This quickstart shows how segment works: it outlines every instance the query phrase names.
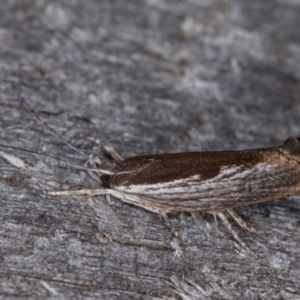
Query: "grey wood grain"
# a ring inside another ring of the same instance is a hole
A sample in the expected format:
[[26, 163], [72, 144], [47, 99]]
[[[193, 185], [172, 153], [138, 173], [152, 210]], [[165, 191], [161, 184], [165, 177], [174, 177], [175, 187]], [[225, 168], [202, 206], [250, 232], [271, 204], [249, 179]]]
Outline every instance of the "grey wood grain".
[[[21, 96], [45, 122], [73, 145], [90, 155], [96, 145], [82, 136], [93, 137], [108, 141], [125, 157], [141, 154], [190, 151], [252, 148], [281, 144], [289, 135], [299, 135], [300, 92], [299, 88], [300, 38], [300, 4], [296, 1], [219, 1], [176, 1], [99, 1], [0, 1], [0, 52], [1, 78], [0, 82], [1, 144], [22, 148], [53, 156], [78, 165], [83, 165], [86, 159], [65, 146], [20, 105]], [[1, 209], [0, 238], [0, 298], [11, 298], [183, 299], [300, 299], [300, 199], [296, 197], [242, 208], [238, 211], [250, 224], [269, 233], [259, 237], [234, 226], [248, 246], [260, 256], [258, 260], [249, 257], [220, 222], [217, 227], [212, 216], [205, 214], [177, 214], [169, 216], [179, 231], [189, 256], [185, 257], [176, 239], [159, 216], [109, 197], [51, 197], [43, 194], [44, 190], [78, 189], [82, 187], [97, 187], [97, 183], [86, 174], [64, 162], [20, 150], [1, 147], [0, 168]]]

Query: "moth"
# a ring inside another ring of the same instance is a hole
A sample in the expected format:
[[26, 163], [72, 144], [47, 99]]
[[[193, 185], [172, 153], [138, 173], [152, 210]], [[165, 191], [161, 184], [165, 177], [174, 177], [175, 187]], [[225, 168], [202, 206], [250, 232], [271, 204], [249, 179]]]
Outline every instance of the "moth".
[[[241, 227], [251, 232], [261, 233], [248, 224], [235, 212], [234, 208], [254, 203], [262, 202], [300, 194], [300, 138], [290, 137], [281, 145], [274, 147], [234, 151], [219, 151], [164, 154], [137, 156], [124, 159], [111, 147], [101, 144], [99, 145], [111, 156], [112, 161], [102, 160], [92, 155], [90, 156], [68, 143], [65, 139], [52, 129], [21, 99], [21, 104], [45, 127], [68, 147], [84, 156], [89, 157], [85, 167], [80, 166], [61, 160], [78, 169], [85, 169], [101, 186], [97, 189], [83, 189], [75, 191], [45, 191], [45, 194], [55, 196], [62, 195], [111, 195], [120, 199], [125, 202], [141, 207], [147, 210], [158, 214], [175, 230], [173, 225], [168, 218], [168, 213], [175, 212], [206, 212], [219, 217], [234, 237], [248, 253], [257, 258], [257, 256], [241, 239], [232, 227], [225, 214], [226, 211]], [[25, 168], [24, 163], [19, 159], [6, 154], [0, 150], [0, 156], [18, 168]], [[22, 150], [57, 159], [51, 156], [24, 149]], [[16, 149], [15, 147], [4, 145], [0, 146]]]
[[206, 212], [219, 217], [235, 238], [247, 252], [256, 257], [256, 254], [252, 252], [240, 238], [229, 222], [224, 212], [228, 212], [240, 226], [252, 232], [259, 232], [245, 223], [239, 215], [234, 211], [235, 207], [286, 197], [300, 193], [300, 139], [292, 137], [279, 146], [267, 148], [233, 151], [199, 152], [149, 155], [131, 157], [124, 159], [112, 148], [106, 147], [107, 152], [111, 155], [113, 161], [105, 161], [92, 157], [87, 164], [87, 172], [101, 184], [100, 189], [84, 189], [76, 191], [55, 191], [45, 192], [49, 195], [98, 195], [109, 194], [123, 201], [143, 208], [152, 212], [157, 213], [169, 222], [167, 214], [173, 212]]

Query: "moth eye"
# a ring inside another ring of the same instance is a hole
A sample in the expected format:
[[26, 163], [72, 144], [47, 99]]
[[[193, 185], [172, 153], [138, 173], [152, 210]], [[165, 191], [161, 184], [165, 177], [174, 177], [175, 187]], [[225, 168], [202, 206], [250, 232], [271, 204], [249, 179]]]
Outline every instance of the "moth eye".
[[100, 176], [100, 179], [103, 185], [106, 186], [110, 186], [110, 177], [111, 179], [110, 175], [106, 174], [104, 174]]

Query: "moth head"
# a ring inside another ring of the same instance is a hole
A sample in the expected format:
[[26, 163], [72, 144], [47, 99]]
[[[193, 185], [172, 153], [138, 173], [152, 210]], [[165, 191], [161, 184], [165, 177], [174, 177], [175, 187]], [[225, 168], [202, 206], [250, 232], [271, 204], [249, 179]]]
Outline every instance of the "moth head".
[[100, 176], [100, 180], [103, 186], [106, 187], [110, 187], [111, 180], [111, 176], [108, 174], [103, 174]]
[[91, 156], [89, 160], [85, 163], [86, 170], [92, 177], [106, 187], [109, 187], [110, 185], [111, 174], [115, 174], [114, 173], [113, 169], [116, 163], [108, 161], [103, 161], [99, 158], [92, 156]]

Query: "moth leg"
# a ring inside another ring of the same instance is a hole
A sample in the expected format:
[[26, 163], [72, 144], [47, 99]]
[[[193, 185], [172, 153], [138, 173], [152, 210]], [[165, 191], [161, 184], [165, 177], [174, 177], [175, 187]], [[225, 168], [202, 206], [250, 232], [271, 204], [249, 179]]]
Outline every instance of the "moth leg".
[[248, 224], [244, 221], [234, 209], [229, 209], [227, 210], [232, 217], [239, 225], [241, 227], [251, 232], [258, 234], [263, 234], [263, 231], [260, 231]]
[[123, 160], [123, 159], [114, 148], [114, 147], [106, 145], [99, 140], [92, 137], [84, 136], [86, 135], [81, 134], [80, 137], [86, 140], [91, 141], [97, 144], [99, 146], [95, 149], [102, 148], [103, 148], [107, 154], [113, 158], [115, 160], [119, 161]]
[[109, 194], [121, 199], [123, 198], [123, 194], [115, 190], [102, 188], [103, 189], [85, 189], [74, 191], [44, 191], [45, 194], [48, 195], [56, 196], [61, 195], [63, 196], [68, 195], [89, 195], [93, 196], [98, 195]]
[[90, 176], [98, 182], [102, 184], [101, 179], [100, 181], [100, 177], [98, 174], [94, 173], [95, 172], [88, 169], [87, 170], [87, 171], [89, 175]]
[[248, 253], [252, 256], [256, 258], [258, 258], [256, 254], [251, 250], [247, 246], [240, 238], [236, 232], [235, 232], [230, 223], [224, 214], [224, 213], [221, 212], [217, 214], [223, 222], [227, 228], [233, 236]]
[[219, 224], [218, 223], [217, 214], [213, 213], [212, 214], [214, 218], [214, 223], [213, 224], [216, 232], [219, 232], [219, 227], [218, 226]]
[[197, 214], [194, 212], [190, 212], [191, 215], [194, 221], [197, 221]]
[[214, 215], [213, 213], [215, 224], [217, 230], [218, 227], [218, 220], [215, 213]]
[[106, 152], [108, 154], [115, 160], [120, 161], [124, 160], [123, 159], [120, 155], [114, 148], [114, 147], [106, 145], [103, 145], [103, 148]]
[[177, 237], [179, 236], [178, 232], [173, 224], [170, 220], [166, 213], [162, 213], [161, 212], [160, 217], [162, 217], [165, 222], [169, 228], [170, 228], [172, 233], [175, 233], [173, 234]]
[[173, 223], [171, 222], [166, 213], [160, 213], [160, 218], [161, 216], [164, 220], [166, 224], [170, 229], [172, 234], [177, 238], [179, 242], [179, 246], [181, 249], [185, 257], [188, 258], [189, 255], [188, 254], [184, 245], [184, 243], [178, 231], [175, 227]]

